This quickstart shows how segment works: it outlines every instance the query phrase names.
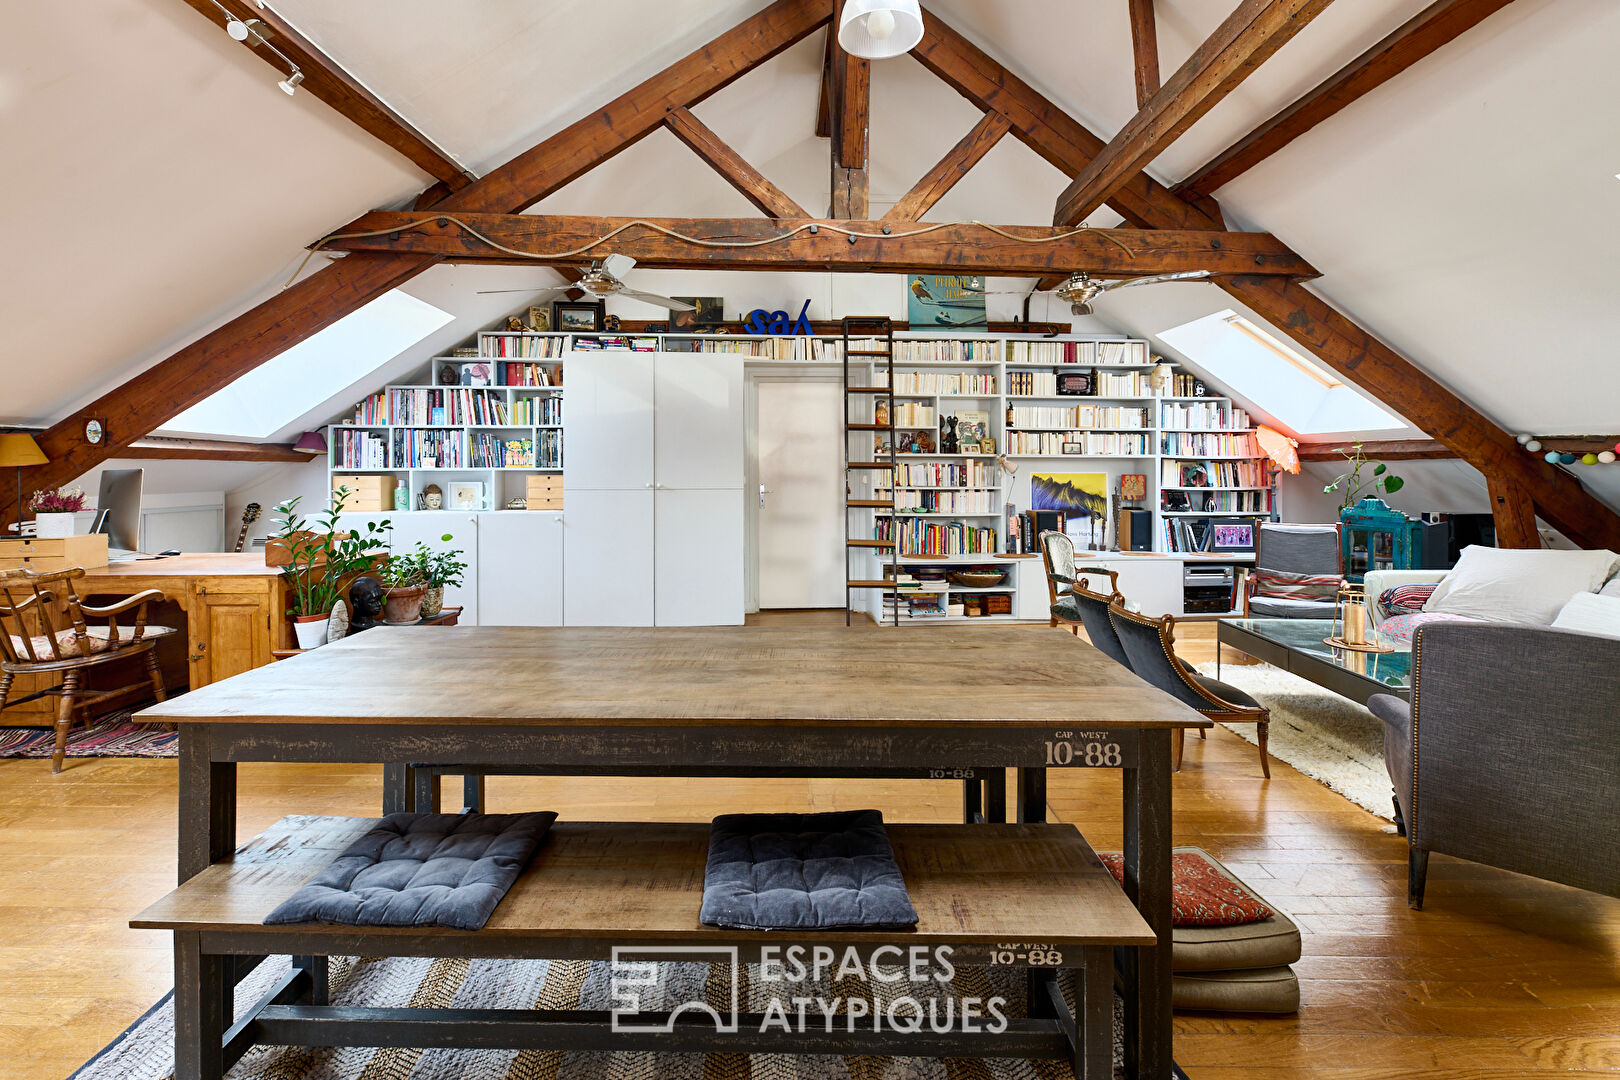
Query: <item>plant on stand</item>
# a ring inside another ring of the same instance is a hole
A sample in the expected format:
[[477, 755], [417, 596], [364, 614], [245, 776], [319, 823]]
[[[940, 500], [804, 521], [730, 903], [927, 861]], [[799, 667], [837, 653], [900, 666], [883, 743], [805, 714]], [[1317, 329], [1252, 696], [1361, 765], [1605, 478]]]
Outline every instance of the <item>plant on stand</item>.
[[292, 617], [300, 649], [314, 648], [326, 642], [327, 619], [353, 578], [372, 569], [386, 551], [390, 521], [367, 522], [364, 531], [340, 531], [339, 516], [350, 491], [340, 487], [334, 494], [331, 507], [311, 522], [298, 513], [299, 496], [275, 506], [277, 531], [270, 542], [285, 549], [286, 562], [282, 570], [291, 605], [287, 613]]
[[[1365, 456], [1363, 443], [1357, 440], [1348, 451], [1341, 447], [1333, 449], [1347, 460], [1349, 468], [1323, 488], [1324, 494], [1343, 490], [1341, 512], [1348, 510], [1363, 498], [1392, 494], [1404, 487], [1404, 480], [1388, 471], [1387, 465], [1381, 462], [1372, 462]], [[1362, 481], [1362, 470], [1369, 464], [1373, 465], [1370, 480]]]
[[[419, 553], [426, 566], [427, 590], [421, 610], [421, 618], [435, 618], [442, 612], [444, 588], [449, 587], [460, 587], [463, 583], [464, 574], [468, 566], [462, 559], [464, 552], [460, 549], [448, 548], [438, 552], [430, 552], [419, 543]], [[453, 534], [447, 533], [442, 535], [441, 542], [448, 543], [453, 540]]]
[[384, 586], [384, 621], [391, 625], [411, 624], [419, 621], [428, 584], [428, 554], [424, 546], [418, 542], [416, 552], [393, 553], [379, 574]]
[[85, 509], [86, 496], [81, 489], [69, 487], [35, 490], [29, 502], [29, 508], [35, 515], [36, 537], [42, 539], [57, 539], [74, 535], [74, 515]]

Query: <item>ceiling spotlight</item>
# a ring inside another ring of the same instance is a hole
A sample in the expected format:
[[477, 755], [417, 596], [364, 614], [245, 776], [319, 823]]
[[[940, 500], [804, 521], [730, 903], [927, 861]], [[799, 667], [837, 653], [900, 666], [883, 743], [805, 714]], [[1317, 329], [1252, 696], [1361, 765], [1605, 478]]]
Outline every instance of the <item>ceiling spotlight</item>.
[[924, 32], [919, 0], [846, 0], [838, 31], [838, 43], [850, 55], [870, 59], [884, 59], [901, 55], [911, 50], [921, 41]]
[[233, 17], [228, 20], [226, 26], [228, 35], [234, 40], [239, 42], [246, 41], [250, 32], [246, 23]]
[[287, 79], [281, 81], [277, 84], [287, 95], [291, 96], [295, 94], [297, 88], [304, 80], [304, 76], [301, 70], [294, 69]]

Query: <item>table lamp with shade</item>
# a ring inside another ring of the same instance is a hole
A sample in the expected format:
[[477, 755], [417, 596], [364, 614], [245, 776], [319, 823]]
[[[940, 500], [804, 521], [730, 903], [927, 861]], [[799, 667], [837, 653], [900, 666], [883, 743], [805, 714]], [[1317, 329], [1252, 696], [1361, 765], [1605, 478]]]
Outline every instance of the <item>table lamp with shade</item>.
[[322, 433], [318, 431], [306, 431], [294, 445], [295, 450], [315, 456], [325, 454], [328, 448], [326, 440]]
[[0, 467], [16, 467], [17, 503], [17, 529], [20, 534], [23, 508], [22, 493], [22, 467], [48, 463], [48, 459], [31, 434], [24, 432], [0, 433]]

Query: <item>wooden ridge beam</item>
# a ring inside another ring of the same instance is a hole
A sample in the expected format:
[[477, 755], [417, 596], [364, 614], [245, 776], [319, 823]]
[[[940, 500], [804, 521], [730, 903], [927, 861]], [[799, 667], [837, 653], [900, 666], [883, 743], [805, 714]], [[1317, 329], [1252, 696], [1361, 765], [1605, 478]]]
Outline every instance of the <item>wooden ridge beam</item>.
[[134, 442], [120, 452], [119, 457], [139, 459], [191, 459], [240, 462], [304, 463], [319, 456], [299, 451], [289, 444], [148, 436]]
[[[30, 470], [35, 487], [68, 483], [192, 405], [261, 364], [435, 264], [436, 258], [412, 255], [340, 259], [245, 312], [52, 425], [38, 440], [51, 462]], [[815, 31], [831, 17], [826, 0], [779, 0], [591, 114], [444, 199], [440, 207], [513, 213], [539, 200], [659, 128], [671, 103], [690, 107]], [[88, 418], [106, 418], [110, 436], [93, 446], [81, 437]], [[15, 519], [14, 497], [0, 490], [0, 518]]]
[[[610, 247], [648, 267], [756, 270], [834, 270], [848, 272], [950, 271], [1011, 276], [1035, 276], [1079, 266], [1107, 276], [1141, 276], [1187, 269], [1210, 269], [1218, 273], [1256, 273], [1314, 277], [1316, 270], [1267, 234], [1122, 229], [1074, 231], [1044, 226], [996, 226], [962, 223], [894, 228], [893, 235], [881, 235], [886, 223], [865, 221], [589, 217], [585, 216], [372, 211], [346, 226], [322, 245], [330, 249], [472, 262], [533, 264], [580, 260], [578, 255], [528, 259], [500, 251], [473, 233], [522, 252], [572, 251], [615, 231]], [[724, 245], [771, 239], [779, 242], [747, 246], [709, 246], [682, 237]], [[863, 234], [852, 243], [845, 228]]]
[[[1403, 440], [1361, 441], [1366, 459], [1377, 461], [1457, 459], [1458, 455], [1439, 441], [1430, 439], [1409, 439]], [[1337, 448], [1349, 449], [1350, 441], [1331, 443], [1305, 443], [1298, 446], [1298, 455], [1301, 462], [1342, 462], [1344, 458]]]
[[988, 111], [963, 138], [884, 215], [882, 221], [918, 221], [934, 205], [992, 149], [1010, 129], [1010, 123], [1003, 114]]
[[[304, 77], [300, 87], [400, 154], [453, 191], [466, 187], [474, 179], [444, 151], [347, 73], [343, 68], [273, 11], [247, 0], [218, 0], [234, 17], [244, 23], [257, 18], [266, 29], [263, 36], [298, 66]], [[229, 19], [212, 0], [183, 0], [186, 4], [223, 29]], [[259, 46], [251, 50], [284, 77], [290, 73], [282, 70], [281, 61], [268, 49]]]
[[1333, 0], [1244, 0], [1211, 35], [1068, 186], [1058, 198], [1053, 221], [1058, 225], [1079, 223], [1113, 197], [1114, 193], [1263, 63]]
[[672, 107], [666, 115], [665, 124], [669, 130], [755, 206], [768, 216], [775, 218], [804, 218], [809, 216], [806, 211], [737, 153], [685, 107]]
[[1128, 0], [1132, 37], [1136, 92], [1138, 108], [1143, 107], [1161, 88], [1160, 61], [1156, 36], [1156, 20], [1153, 0]]
[[1438, 0], [1316, 87], [1232, 145], [1174, 188], [1179, 194], [1199, 196], [1213, 193], [1358, 99], [1447, 44], [1511, 2], [1507, 0]]
[[[848, 53], [834, 42], [832, 48], [830, 91], [832, 134], [829, 218], [857, 220], [867, 218], [869, 213], [869, 147], [870, 61]], [[835, 37], [843, 7], [843, 0], [835, 0], [828, 33]]]

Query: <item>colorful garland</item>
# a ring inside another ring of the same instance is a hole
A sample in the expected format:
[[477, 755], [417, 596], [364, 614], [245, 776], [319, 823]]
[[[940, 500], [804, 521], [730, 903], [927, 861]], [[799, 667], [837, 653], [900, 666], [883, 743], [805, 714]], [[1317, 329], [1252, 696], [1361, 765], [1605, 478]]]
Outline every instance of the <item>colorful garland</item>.
[[[1587, 452], [1580, 454], [1555, 450], [1545, 450], [1544, 460], [1551, 464], [1573, 465], [1577, 463], [1585, 465], [1614, 464], [1620, 456], [1620, 441], [1613, 448], [1597, 452]], [[1529, 434], [1519, 434], [1516, 441], [1528, 452], [1538, 454], [1543, 452], [1543, 444], [1539, 437]], [[1594, 437], [1566, 436], [1544, 436], [1547, 440], [1589, 439]]]

